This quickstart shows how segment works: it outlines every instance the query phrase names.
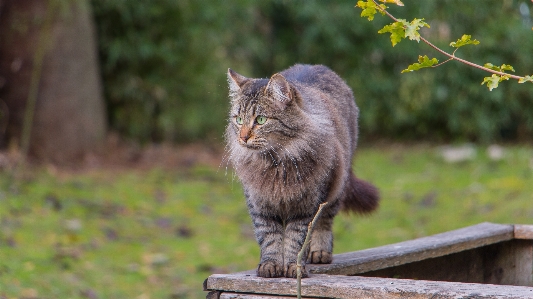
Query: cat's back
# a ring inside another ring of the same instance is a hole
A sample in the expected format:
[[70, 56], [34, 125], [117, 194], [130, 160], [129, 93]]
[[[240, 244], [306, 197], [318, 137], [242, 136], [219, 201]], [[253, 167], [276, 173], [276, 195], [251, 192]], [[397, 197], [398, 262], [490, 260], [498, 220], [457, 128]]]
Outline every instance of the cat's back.
[[327, 67], [322, 65], [311, 65], [297, 64], [293, 66], [281, 72], [281, 73], [287, 80], [295, 82], [299, 82], [311, 85], [320, 84], [320, 78], [324, 78], [331, 77], [336, 74]]
[[297, 87], [303, 98], [303, 107], [307, 106], [312, 111], [315, 107], [325, 105], [322, 113], [329, 114], [333, 121], [336, 128], [336, 135], [350, 141], [346, 146], [350, 147], [350, 152], [354, 151], [356, 146], [358, 130], [357, 129], [358, 109], [351, 89], [337, 74], [327, 67], [322, 65], [309, 65], [297, 64], [282, 72], [281, 73], [287, 80]]
[[282, 72], [281, 73], [289, 82], [298, 83], [311, 88], [316, 88], [330, 95], [336, 96], [349, 97], [353, 102], [353, 96], [350, 88], [346, 84], [343, 79], [338, 76], [337, 74], [327, 67], [322, 65], [309, 65], [297, 64]]

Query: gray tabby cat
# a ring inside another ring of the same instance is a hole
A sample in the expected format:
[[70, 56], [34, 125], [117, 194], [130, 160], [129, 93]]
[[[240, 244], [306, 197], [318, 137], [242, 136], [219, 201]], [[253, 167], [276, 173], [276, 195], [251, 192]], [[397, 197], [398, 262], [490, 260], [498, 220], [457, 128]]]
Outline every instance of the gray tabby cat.
[[[321, 203], [328, 202], [312, 234], [306, 263], [331, 263], [333, 242], [332, 231], [333, 219], [340, 209], [364, 213], [370, 212], [377, 207], [379, 198], [377, 189], [371, 184], [354, 177], [351, 167], [352, 157], [356, 148], [358, 133], [358, 110], [351, 90], [339, 76], [325, 66], [297, 65], [273, 75], [270, 79], [257, 79], [247, 78], [229, 69], [228, 76], [231, 104], [229, 123], [225, 132], [229, 154], [229, 158], [242, 184], [255, 231], [255, 235], [261, 249], [261, 258], [256, 275], [263, 277], [296, 277], [296, 260], [306, 235], [308, 226]], [[304, 278], [308, 274], [303, 267]]]

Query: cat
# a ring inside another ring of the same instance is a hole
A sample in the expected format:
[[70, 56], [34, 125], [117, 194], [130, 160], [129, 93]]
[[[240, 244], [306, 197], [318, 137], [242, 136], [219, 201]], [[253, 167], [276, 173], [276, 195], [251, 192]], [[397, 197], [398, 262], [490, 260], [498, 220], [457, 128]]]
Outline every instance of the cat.
[[242, 184], [257, 241], [261, 249], [260, 260], [256, 274], [261, 277], [296, 277], [296, 260], [306, 235], [309, 224], [321, 203], [328, 202], [314, 228], [306, 257], [302, 264], [303, 278], [308, 275], [304, 263], [331, 263], [333, 246], [332, 225], [334, 216], [341, 210], [368, 213], [377, 208], [380, 194], [375, 186], [354, 176], [351, 165], [358, 138], [358, 110], [351, 90], [341, 78], [327, 67], [320, 65], [301, 65], [297, 64], [267, 79], [247, 78], [228, 68], [229, 95], [231, 103], [228, 125], [225, 134], [229, 160]]

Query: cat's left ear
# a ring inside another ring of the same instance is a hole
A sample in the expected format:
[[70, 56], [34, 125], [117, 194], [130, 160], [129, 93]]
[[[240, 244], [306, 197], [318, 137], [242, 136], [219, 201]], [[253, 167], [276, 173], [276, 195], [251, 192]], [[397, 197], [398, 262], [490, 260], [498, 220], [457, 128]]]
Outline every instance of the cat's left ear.
[[273, 99], [274, 104], [279, 108], [283, 110], [292, 99], [292, 96], [290, 86], [288, 82], [281, 74], [277, 73], [272, 76], [269, 81], [265, 89], [265, 94]]
[[229, 90], [229, 94], [232, 100], [236, 99], [237, 95], [241, 90], [241, 88], [249, 79], [241, 75], [230, 69], [228, 69], [227, 77], [228, 77]]

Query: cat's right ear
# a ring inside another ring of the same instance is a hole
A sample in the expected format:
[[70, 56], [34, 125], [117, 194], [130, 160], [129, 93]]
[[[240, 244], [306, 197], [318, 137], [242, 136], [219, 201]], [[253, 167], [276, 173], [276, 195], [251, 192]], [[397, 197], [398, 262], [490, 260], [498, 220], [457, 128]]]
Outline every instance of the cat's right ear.
[[270, 79], [265, 89], [265, 93], [273, 98], [273, 102], [279, 109], [283, 110], [292, 99], [291, 89], [289, 84], [287, 80], [280, 74], [276, 72]]
[[228, 73], [227, 73], [229, 88], [229, 93], [230, 97], [233, 101], [237, 96], [241, 90], [241, 88], [249, 79], [243, 76], [228, 68]]

